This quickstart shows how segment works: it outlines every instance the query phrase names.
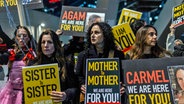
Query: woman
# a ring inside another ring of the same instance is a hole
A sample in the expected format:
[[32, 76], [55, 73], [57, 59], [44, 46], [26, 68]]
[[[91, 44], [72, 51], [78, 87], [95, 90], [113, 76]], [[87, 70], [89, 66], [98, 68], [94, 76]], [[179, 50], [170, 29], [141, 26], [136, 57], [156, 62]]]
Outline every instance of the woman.
[[[184, 100], [184, 94], [183, 96], [184, 86], [184, 67], [178, 67], [176, 70], [175, 74], [176, 80], [177, 84], [176, 82], [176, 88], [178, 89], [176, 89], [179, 93], [180, 91], [180, 96], [178, 98], [178, 104], [183, 104]], [[178, 95], [179, 95], [179, 94], [178, 93]]]
[[150, 25], [147, 25], [142, 27], [137, 31], [136, 38], [135, 42], [130, 51], [129, 56], [130, 54], [130, 59], [139, 59], [154, 58], [169, 57], [173, 56], [170, 53], [163, 48], [159, 46], [158, 47], [157, 38], [157, 32], [156, 28]]
[[[86, 90], [85, 84], [86, 66], [86, 59], [91, 58], [107, 58], [110, 56], [114, 56], [112, 57], [119, 58], [120, 60], [124, 59], [124, 54], [120, 51], [116, 50], [115, 43], [114, 44], [114, 39], [111, 26], [109, 24], [102, 22], [98, 22], [93, 24], [89, 27], [89, 29], [87, 33], [87, 49], [79, 53], [78, 60], [76, 68], [76, 73], [78, 76], [80, 87], [81, 93], [85, 94]], [[124, 92], [124, 87], [121, 87], [120, 91], [122, 95]], [[122, 77], [121, 75], [121, 81], [123, 81]], [[81, 103], [84, 103], [84, 101], [81, 101]], [[82, 100], [82, 95], [80, 99]], [[124, 100], [124, 98], [121, 99]], [[124, 104], [123, 101], [122, 104]]]
[[22, 91], [23, 87], [22, 74], [22, 67], [26, 66], [27, 62], [35, 57], [34, 54], [35, 56], [33, 49], [35, 49], [34, 45], [33, 44], [33, 39], [29, 31], [26, 27], [22, 26], [18, 26], [14, 33], [15, 37], [14, 36], [15, 43], [16, 41], [15, 48], [11, 50], [10, 50], [8, 66], [9, 72], [8, 76], [9, 76], [8, 80], [6, 84], [3, 88], [0, 93], [0, 104], [22, 104]]
[[63, 49], [61, 46], [60, 40], [59, 39], [57, 35], [54, 31], [48, 29], [41, 33], [38, 43], [38, 53], [37, 51], [38, 56], [37, 57], [34, 61], [35, 62], [34, 65], [48, 64], [53, 63], [58, 63], [58, 64], [60, 71], [60, 72], [61, 92], [56, 91], [52, 91], [51, 93], [51, 97], [54, 102], [62, 102], [62, 104], [70, 104], [71, 100], [73, 100], [73, 104], [75, 104], [76, 100], [75, 102], [74, 100], [76, 93], [77, 89], [76, 87], [77, 81], [75, 80], [76, 78], [75, 79], [73, 68], [72, 70], [66, 62], [66, 58], [65, 60]]

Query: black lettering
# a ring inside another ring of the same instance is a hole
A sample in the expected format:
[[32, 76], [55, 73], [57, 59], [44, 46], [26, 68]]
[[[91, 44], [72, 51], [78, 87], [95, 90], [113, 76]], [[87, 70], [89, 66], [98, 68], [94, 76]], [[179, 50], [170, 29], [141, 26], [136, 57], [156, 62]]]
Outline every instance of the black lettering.
[[30, 81], [31, 80], [30, 71], [26, 71], [25, 76], [26, 74], [26, 81]]
[[39, 71], [38, 70], [34, 70], [34, 80], [39, 80]]
[[45, 71], [45, 79], [50, 79], [49, 75], [50, 75], [49, 71], [48, 73], [49, 69], [50, 68], [46, 68]]
[[[40, 88], [41, 87], [37, 86], [35, 88], [35, 95], [36, 97], [40, 97], [41, 95]], [[37, 93], [36, 94], [36, 92], [37, 92]]]
[[127, 38], [130, 44], [133, 45], [135, 40], [133, 38], [132, 34], [130, 32], [129, 35], [127, 33]]
[[30, 87], [28, 87], [27, 90], [27, 96], [28, 98], [32, 98], [32, 91], [31, 93], [32, 88]]
[[131, 23], [135, 21], [137, 19], [133, 17], [133, 18], [130, 19], [129, 23]]
[[41, 79], [43, 80], [44, 73], [42, 72], [46, 69], [39, 69], [39, 70], [41, 74]]
[[50, 68], [51, 79], [52, 78], [56, 78], [55, 71], [55, 69], [54, 68]]
[[45, 85], [41, 85], [43, 86], [39, 86], [42, 88], [42, 92], [43, 96], [45, 96], [45, 92], [44, 91]]

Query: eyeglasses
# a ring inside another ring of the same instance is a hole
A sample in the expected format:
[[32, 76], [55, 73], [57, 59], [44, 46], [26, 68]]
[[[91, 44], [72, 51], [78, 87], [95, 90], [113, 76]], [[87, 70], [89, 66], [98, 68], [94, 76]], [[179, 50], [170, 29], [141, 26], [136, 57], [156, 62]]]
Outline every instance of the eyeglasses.
[[147, 34], [150, 35], [152, 38], [154, 35], [157, 36], [157, 33], [154, 32], [151, 32]]

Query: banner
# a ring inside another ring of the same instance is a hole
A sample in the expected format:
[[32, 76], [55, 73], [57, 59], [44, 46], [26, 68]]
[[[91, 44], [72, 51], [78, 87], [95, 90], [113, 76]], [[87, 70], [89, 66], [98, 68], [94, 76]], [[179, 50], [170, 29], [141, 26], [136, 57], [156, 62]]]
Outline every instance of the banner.
[[173, 7], [172, 16], [172, 23], [175, 24], [176, 27], [181, 25], [184, 24], [184, 11], [183, 7], [184, 9], [184, 4], [180, 4], [180, 5]]
[[132, 10], [125, 8], [123, 8], [118, 22], [118, 25], [123, 23], [127, 23], [126, 22], [130, 24], [131, 23], [137, 19], [141, 19], [142, 13], [137, 11]]
[[175, 57], [173, 58], [163, 58], [147, 59], [127, 60], [123, 60], [122, 63], [122, 69], [124, 72], [124, 80], [126, 87], [126, 92], [128, 95], [129, 104], [175, 104], [174, 102], [174, 98], [168, 73], [167, 68], [167, 66], [174, 65], [182, 65], [184, 61], [184, 58]]
[[174, 96], [174, 99], [177, 104], [182, 104], [184, 101], [184, 92], [183, 94], [184, 88], [184, 65], [176, 65], [174, 66], [168, 66], [167, 68], [169, 75], [170, 79], [173, 92]]
[[[22, 0], [22, 4], [25, 5], [26, 5], [26, 7], [30, 9], [34, 9], [43, 8], [43, 4], [42, 0]], [[7, 5], [10, 10], [13, 9], [14, 11], [15, 7], [17, 10], [17, 2], [18, 4], [17, 0], [4, 0], [0, 0], [0, 11], [6, 11], [6, 7], [5, 9], [6, 5]], [[6, 1], [6, 3], [4, 2]]]
[[63, 34], [66, 35], [81, 36], [85, 36], [86, 32], [88, 29], [88, 28], [92, 23], [97, 22], [101, 22], [105, 21], [105, 9], [101, 9], [87, 8], [74, 7], [68, 6], [63, 6], [62, 9], [60, 20], [61, 20], [59, 25], [60, 29], [64, 30], [63, 31]]
[[85, 104], [120, 104], [121, 99], [120, 98], [120, 76], [119, 59], [117, 58], [109, 59], [111, 58], [96, 58], [94, 59], [88, 59], [87, 62], [86, 82], [87, 86], [86, 89]]
[[130, 25], [127, 23], [122, 23], [124, 24], [114, 26], [112, 31], [114, 35], [115, 39], [115, 42], [119, 49], [120, 47], [121, 51], [122, 49], [124, 53], [126, 53], [130, 50], [132, 45], [134, 44], [135, 40], [135, 36], [131, 28], [130, 29]]
[[22, 73], [23, 73], [24, 93], [25, 104], [53, 104], [52, 99], [51, 101], [50, 95], [51, 91], [60, 91], [60, 80], [59, 75], [58, 64], [45, 64], [47, 65], [43, 65], [31, 66], [23, 67]]

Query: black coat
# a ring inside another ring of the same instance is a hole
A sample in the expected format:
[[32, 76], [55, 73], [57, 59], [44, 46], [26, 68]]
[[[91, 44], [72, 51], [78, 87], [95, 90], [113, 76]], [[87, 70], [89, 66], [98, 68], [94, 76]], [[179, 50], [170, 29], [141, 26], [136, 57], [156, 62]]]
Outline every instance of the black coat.
[[[109, 52], [106, 53], [108, 54], [102, 54], [98, 55], [95, 49], [93, 48], [95, 47], [91, 47], [89, 50], [85, 50], [79, 53], [78, 58], [76, 70], [76, 73], [78, 77], [79, 83], [80, 86], [85, 84], [86, 68], [86, 59], [91, 58], [108, 58]], [[114, 58], [119, 58], [120, 62], [120, 69], [122, 69], [121, 66], [121, 60], [124, 60], [125, 58], [124, 53], [122, 51], [114, 50]], [[126, 104], [126, 98], [125, 96], [127, 95], [123, 94], [121, 99], [122, 99], [121, 103], [124, 104]], [[123, 70], [120, 70], [120, 78], [121, 82], [125, 82], [123, 80]]]
[[178, 44], [180, 45], [176, 45], [174, 48], [173, 56], [177, 56], [175, 57], [180, 56], [184, 56], [184, 45], [182, 44]]

